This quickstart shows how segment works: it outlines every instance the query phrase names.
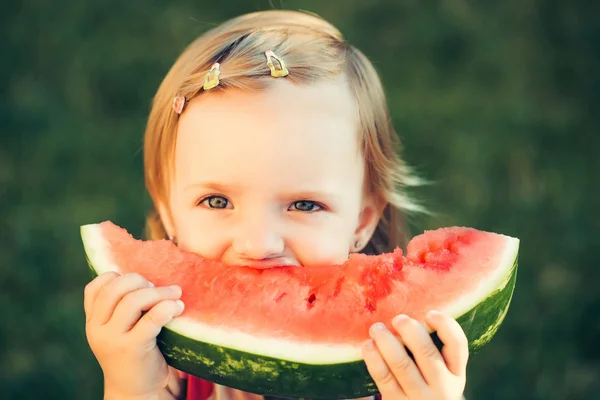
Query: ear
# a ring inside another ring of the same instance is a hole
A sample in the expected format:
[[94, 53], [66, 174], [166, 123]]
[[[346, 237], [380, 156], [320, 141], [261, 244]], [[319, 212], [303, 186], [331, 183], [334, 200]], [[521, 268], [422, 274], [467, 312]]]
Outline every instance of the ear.
[[352, 251], [359, 251], [363, 249], [371, 238], [380, 220], [387, 203], [385, 200], [374, 196], [366, 196], [362, 204], [357, 228], [354, 235], [354, 240], [351, 246]]
[[157, 210], [166, 233], [167, 233], [168, 237], [172, 238], [176, 237], [176, 233], [171, 215], [167, 207], [164, 203], [160, 202], [161, 203], [157, 203]]

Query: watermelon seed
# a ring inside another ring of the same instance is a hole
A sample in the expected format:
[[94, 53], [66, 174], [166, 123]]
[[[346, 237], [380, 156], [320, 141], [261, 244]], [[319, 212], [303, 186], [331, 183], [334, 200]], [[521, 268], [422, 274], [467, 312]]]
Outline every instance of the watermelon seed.
[[316, 295], [315, 293], [311, 293], [307, 300], [307, 305], [310, 309], [313, 305], [313, 304], [316, 300]]
[[279, 302], [283, 297], [287, 295], [287, 293], [285, 292], [283, 292], [275, 298], [275, 302]]

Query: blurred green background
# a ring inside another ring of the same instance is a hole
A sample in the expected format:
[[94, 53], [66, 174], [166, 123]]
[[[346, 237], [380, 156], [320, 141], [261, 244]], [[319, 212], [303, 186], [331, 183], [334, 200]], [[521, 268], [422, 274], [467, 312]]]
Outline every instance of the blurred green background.
[[339, 27], [349, 39], [372, 59], [386, 86], [395, 125], [404, 142], [406, 159], [435, 184], [414, 192], [438, 215], [414, 220], [415, 231], [455, 223], [503, 233], [521, 238], [520, 273], [511, 309], [496, 338], [470, 363], [466, 395], [470, 399], [597, 399], [600, 395], [600, 329], [599, 238], [600, 108], [600, 3], [591, 1], [519, 0], [480, 2], [463, 0], [341, 1], [129, 1], [4, 1], [0, 9], [1, 42], [0, 155], [0, 394], [1, 399], [101, 399], [102, 375], [84, 336], [83, 287], [90, 278], [78, 232], [79, 225], [111, 219], [135, 234], [141, 233], [149, 202], [143, 184], [141, 140], [152, 95], [178, 53], [197, 35], [228, 18], [246, 12], [272, 8], [306, 9], [321, 15]]

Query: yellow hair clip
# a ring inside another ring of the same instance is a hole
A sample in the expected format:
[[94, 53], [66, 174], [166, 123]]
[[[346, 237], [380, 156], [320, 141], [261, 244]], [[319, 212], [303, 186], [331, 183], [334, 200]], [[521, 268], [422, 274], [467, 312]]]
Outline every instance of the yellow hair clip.
[[[267, 66], [270, 68], [272, 77], [283, 77], [288, 76], [289, 72], [285, 65], [286, 64], [269, 49], [265, 54], [267, 58]], [[279, 65], [279, 69], [276, 68], [274, 64], [272, 59], [275, 59]]]
[[206, 75], [203, 87], [204, 91], [209, 90], [219, 85], [220, 81], [219, 82], [220, 70], [220, 64], [218, 63], [214, 63]]

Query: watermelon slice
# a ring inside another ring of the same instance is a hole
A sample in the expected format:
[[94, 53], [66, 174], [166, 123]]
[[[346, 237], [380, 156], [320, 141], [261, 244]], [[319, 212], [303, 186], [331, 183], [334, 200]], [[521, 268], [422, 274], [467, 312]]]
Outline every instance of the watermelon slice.
[[410, 241], [406, 257], [400, 249], [378, 256], [353, 254], [344, 265], [311, 267], [282, 267], [267, 269], [225, 265], [181, 250], [168, 240], [148, 241], [136, 240], [124, 230], [110, 222], [81, 226], [81, 232], [89, 264], [96, 274], [110, 271], [140, 273], [156, 285], [180, 284], [183, 291], [182, 299], [186, 306], [184, 313], [170, 322], [159, 335], [158, 343], [169, 364], [182, 371], [231, 387], [255, 393], [298, 398], [355, 398], [377, 393], [377, 388], [368, 373], [361, 354], [361, 345], [367, 338], [370, 325], [381, 320], [389, 326], [392, 318], [402, 312], [421, 321], [430, 309], [445, 311], [457, 319], [468, 337], [471, 353], [476, 352], [493, 337], [507, 313], [515, 285], [519, 239], [457, 226], [426, 232]]

